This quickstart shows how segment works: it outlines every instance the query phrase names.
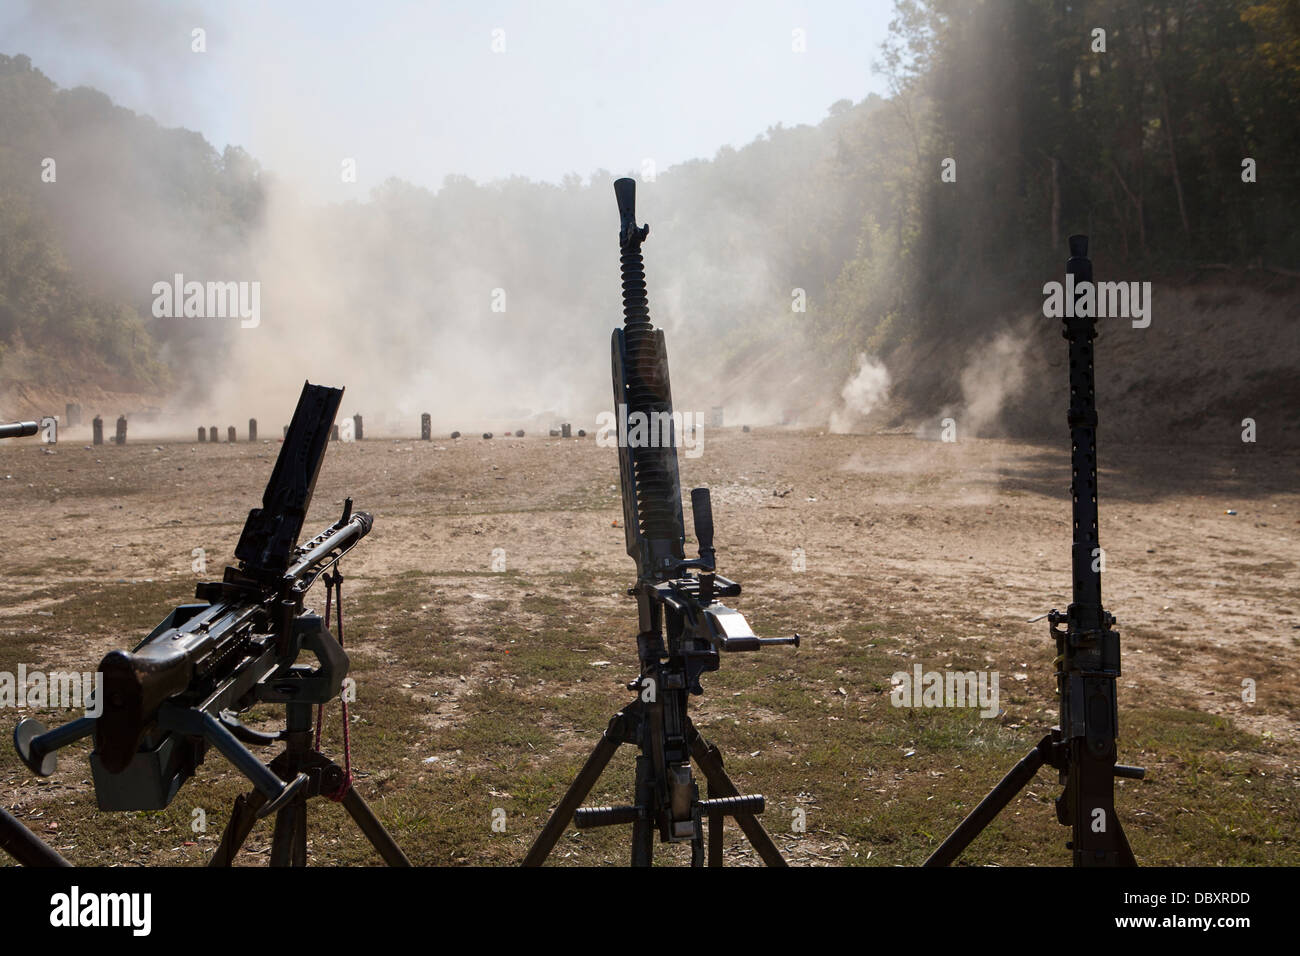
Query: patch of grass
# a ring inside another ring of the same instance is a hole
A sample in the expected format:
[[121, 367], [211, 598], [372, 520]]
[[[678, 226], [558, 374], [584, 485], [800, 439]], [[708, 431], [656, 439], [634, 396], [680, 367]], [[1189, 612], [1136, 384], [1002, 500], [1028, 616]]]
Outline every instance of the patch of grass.
[[[695, 726], [722, 751], [728, 773], [743, 792], [765, 795], [764, 825], [795, 864], [918, 865], [1054, 723], [1055, 688], [1044, 630], [1029, 637], [988, 627], [942, 584], [931, 594], [910, 579], [900, 556], [889, 571], [841, 569], [789, 577], [783, 542], [749, 539], [750, 561], [730, 550], [727, 564], [748, 586], [735, 603], [761, 635], [803, 634], [803, 645], [726, 655], [689, 707]], [[420, 545], [421, 566], [350, 578], [345, 588], [346, 643], [357, 691], [350, 728], [355, 785], [416, 864], [516, 865], [617, 712], [633, 698], [623, 684], [636, 675], [636, 603], [624, 593], [632, 574], [617, 531], [578, 540], [573, 567], [497, 574], [443, 568], [437, 547]], [[1190, 689], [1130, 685], [1128, 673], [1121, 694], [1120, 760], [1148, 768], [1145, 781], [1117, 781], [1117, 807], [1138, 858], [1143, 864], [1299, 865], [1300, 742], [1257, 732], [1263, 724], [1202, 713]], [[78, 864], [202, 863], [216, 846], [233, 800], [249, 785], [213, 752], [167, 810], [154, 813], [99, 813], [87, 768], [90, 740], [68, 747], [53, 778], [34, 779], [8, 747], [0, 747], [0, 779], [7, 805]], [[194, 579], [181, 575], [152, 582], [86, 581], [87, 563], [33, 560], [7, 577], [6, 598], [50, 613], [17, 613], [0, 623], [0, 670], [45, 659], [92, 664], [109, 648], [134, 646], [174, 605], [192, 600]], [[451, 463], [491, 490], [485, 497], [434, 469], [403, 490], [408, 525], [387, 514], [395, 539], [425, 540], [428, 515], [521, 515], [529, 523], [560, 514], [553, 540], [562, 543], [567, 512], [618, 508], [608, 475], [565, 474], [540, 498], [511, 473], [499, 482], [482, 466]], [[1055, 822], [1056, 774], [1044, 769], [962, 857], [962, 865], [1066, 864], [1068, 831]], [[892, 706], [889, 677], [918, 663], [928, 669], [999, 670], [1002, 714], [989, 720], [968, 709], [911, 709]], [[309, 820], [310, 860], [315, 865], [375, 863], [375, 854], [338, 806], [315, 800]], [[1232, 656], [1258, 678], [1261, 703], [1251, 716], [1293, 719], [1300, 704], [1287, 655], [1244, 643]], [[570, 827], [552, 855], [553, 864], [626, 864], [631, 830], [627, 826], [579, 832]], [[1190, 667], [1212, 652], [1209, 636], [1127, 626], [1124, 644]], [[1277, 584], [1292, 566], [1244, 551], [1230, 568], [1236, 593], [1277, 599]], [[615, 756], [586, 803], [624, 805], [632, 799], [636, 748], [624, 745]], [[902, 474], [887, 491], [944, 497], [942, 477]], [[266, 863], [272, 823], [259, 821], [240, 862]], [[324, 749], [342, 760], [341, 707], [326, 708]], [[727, 862], [753, 863], [754, 853], [732, 823], [727, 830]], [[244, 717], [262, 730], [278, 727], [283, 712], [262, 704]], [[655, 845], [659, 862], [684, 863], [685, 848]], [[1026, 502], [1031, 492], [1003, 486], [996, 493]], [[33, 715], [53, 724], [73, 715], [45, 710]], [[4, 711], [6, 734], [25, 712]], [[233, 541], [238, 525], [218, 531]]]
[[25, 565], [8, 565], [5, 569], [6, 577], [21, 578], [40, 577], [48, 579], [66, 575], [85, 573], [90, 569], [91, 563], [88, 559], [72, 557], [68, 558], [52, 558]]

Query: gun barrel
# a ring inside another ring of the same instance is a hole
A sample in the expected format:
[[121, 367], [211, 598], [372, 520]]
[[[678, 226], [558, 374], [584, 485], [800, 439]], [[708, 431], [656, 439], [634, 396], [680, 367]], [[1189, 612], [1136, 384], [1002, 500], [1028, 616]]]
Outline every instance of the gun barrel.
[[297, 558], [286, 572], [286, 579], [296, 581], [305, 579], [308, 587], [320, 571], [332, 564], [370, 532], [373, 526], [373, 516], [367, 512], [359, 511], [352, 514], [346, 521], [331, 527], [303, 546], [301, 556]]
[[[1101, 574], [1095, 559], [1100, 549], [1098, 529], [1096, 435], [1098, 420], [1095, 398], [1095, 375], [1093, 361], [1093, 340], [1096, 336], [1096, 317], [1085, 309], [1083, 313], [1066, 319], [1063, 333], [1069, 344], [1070, 382], [1070, 403], [1068, 419], [1073, 449], [1072, 512], [1074, 532], [1072, 551], [1073, 599], [1070, 616], [1082, 630], [1096, 630], [1104, 626], [1101, 601]], [[1093, 265], [1087, 256], [1089, 239], [1081, 234], [1069, 237], [1070, 256], [1065, 270], [1076, 278], [1076, 288], [1093, 281]]]
[[635, 221], [635, 181], [621, 178], [614, 184], [620, 219], [620, 257], [624, 326], [614, 330], [612, 338], [612, 369], [615, 414], [629, 422], [640, 420], [657, 429], [667, 423], [668, 435], [650, 443], [620, 440], [619, 453], [627, 551], [637, 563], [638, 579], [662, 580], [673, 572], [684, 558], [684, 528], [676, 446], [677, 436], [672, 430], [672, 399], [666, 348], [662, 331], [655, 329], [651, 321], [641, 244], [648, 234], [648, 226], [638, 227]]
[[32, 436], [37, 434], [39, 430], [39, 426], [37, 422], [31, 421], [26, 422], [0, 423], [0, 439]]

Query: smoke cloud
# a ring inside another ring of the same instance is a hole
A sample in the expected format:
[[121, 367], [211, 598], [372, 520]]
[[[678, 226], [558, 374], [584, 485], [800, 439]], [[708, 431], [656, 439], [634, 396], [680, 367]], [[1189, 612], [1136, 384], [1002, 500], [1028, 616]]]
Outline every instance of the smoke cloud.
[[1028, 335], [1010, 330], [1004, 330], [974, 350], [960, 378], [964, 409], [961, 418], [964, 433], [970, 437], [985, 437], [996, 434], [1000, 429], [1002, 413], [1008, 402], [1017, 397], [1026, 384], [1026, 352], [1029, 342]]
[[829, 425], [832, 433], [846, 433], [859, 426], [862, 420], [887, 400], [890, 386], [890, 375], [883, 362], [861, 352], [857, 358], [857, 370], [841, 389], [842, 406], [832, 411]]
[[[623, 174], [638, 177], [638, 218], [653, 226], [645, 251], [652, 318], [667, 334], [675, 402], [683, 412], [725, 406], [728, 424], [825, 423], [836, 397], [814, 342], [840, 264], [857, 249], [863, 214], [843, 215], [841, 189], [809, 189], [845, 164], [838, 130], [875, 113], [841, 100], [821, 127], [772, 128], [748, 145], [665, 168], [585, 171], [551, 184], [516, 177], [482, 182], [454, 174], [432, 189], [392, 179], [375, 186], [363, 171], [375, 168], [371, 141], [356, 142], [361, 180], [346, 182], [347, 154], [308, 157], [335, 180], [330, 204], [306, 182], [281, 178], [237, 147], [214, 148], [199, 134], [123, 110], [97, 89], [57, 90], [37, 106], [56, 120], [24, 131], [13, 169], [34, 170], [46, 154], [57, 159], [59, 178], [38, 193], [77, 280], [141, 316], [173, 381], [165, 393], [96, 392], [88, 381], [44, 382], [42, 407], [80, 400], [87, 416], [161, 408], [161, 414], [139, 417], [139, 435], [189, 436], [195, 426], [261, 420], [263, 434], [276, 435], [304, 380], [347, 387], [344, 414], [363, 413], [369, 434], [414, 434], [425, 411], [440, 432], [545, 428], [566, 420], [589, 428], [610, 403], [609, 334], [622, 320], [613, 180]], [[24, 6], [15, 27], [65, 37], [94, 67], [95, 82], [110, 91], [170, 84], [177, 91], [158, 120], [184, 125], [199, 94], [248, 113], [255, 128], [276, 131], [267, 148], [274, 157], [303, 148], [305, 123], [338, 124], [345, 111], [296, 116], [270, 87], [251, 97], [265, 43], [254, 6], [235, 6], [220, 16], [187, 3], [173, 7], [147, 2], [106, 10], [53, 0]], [[205, 284], [257, 285], [261, 312], [255, 327], [242, 327], [238, 316], [157, 315], [153, 288], [176, 277]], [[863, 366], [843, 398], [842, 419], [863, 415], [889, 383]], [[191, 30], [208, 30], [208, 52], [191, 53]], [[384, 96], [362, 84], [357, 96]], [[230, 89], [207, 87], [228, 76]]]

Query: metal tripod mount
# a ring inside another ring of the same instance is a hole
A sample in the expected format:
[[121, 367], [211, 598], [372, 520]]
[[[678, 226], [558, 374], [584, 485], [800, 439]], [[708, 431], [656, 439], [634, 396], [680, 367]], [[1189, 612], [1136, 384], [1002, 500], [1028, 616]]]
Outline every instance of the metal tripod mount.
[[[1097, 335], [1094, 309], [1074, 309], [1076, 301], [1067, 301], [1064, 335], [1069, 344], [1070, 405], [1068, 418], [1072, 441], [1073, 600], [1065, 614], [1052, 610], [1048, 617], [1056, 651], [1060, 720], [981, 802], [925, 862], [926, 866], [948, 866], [1033, 778], [1044, 764], [1058, 770], [1064, 790], [1056, 800], [1056, 820], [1073, 831], [1069, 846], [1075, 866], [1136, 866], [1136, 861], [1114, 807], [1114, 778], [1142, 779], [1145, 769], [1116, 764], [1118, 727], [1117, 680], [1120, 674], [1120, 641], [1113, 616], [1103, 609], [1101, 598], [1100, 551], [1098, 531], [1096, 436], [1093, 340]], [[1066, 275], [1074, 277], [1075, 293], [1081, 293], [1081, 283], [1093, 283], [1087, 236], [1070, 236]]]
[[[763, 795], [742, 795], [725, 771], [721, 752], [700, 735], [688, 713], [689, 694], [701, 694], [700, 674], [719, 668], [719, 651], [755, 650], [770, 644], [799, 644], [799, 635], [786, 638], [760, 638], [753, 635], [741, 614], [716, 602], [715, 597], [739, 595], [741, 585], [713, 573], [711, 508], [707, 489], [692, 490], [693, 513], [701, 557], [683, 566], [710, 568], [699, 573], [629, 589], [649, 617], [650, 626], [637, 636], [641, 675], [626, 686], [639, 696], [612, 718], [601, 739], [527, 853], [524, 866], [541, 866], [571, 820], [580, 829], [622, 824], [632, 824], [631, 866], [651, 866], [656, 830], [663, 843], [690, 843], [692, 867], [705, 864], [704, 824], [707, 820], [707, 865], [723, 866], [723, 825], [732, 816], [767, 866], [786, 866], [779, 850], [756, 816], [766, 809]], [[632, 806], [580, 808], [586, 797], [621, 744], [638, 746]], [[701, 800], [691, 761], [704, 773], [709, 797]]]
[[[410, 867], [409, 860], [349, 780], [343, 768], [313, 748], [312, 708], [335, 699], [348, 664], [341, 647], [330, 637], [337, 655], [327, 651], [316, 669], [296, 664], [286, 676], [258, 688], [258, 701], [284, 704], [286, 711], [286, 729], [272, 735], [256, 731], [223, 714], [223, 720], [237, 739], [247, 744], [267, 746], [283, 741], [286, 748], [268, 764], [271, 773], [294, 788], [287, 800], [275, 801], [274, 807], [264, 788], [257, 787], [237, 799], [219, 845], [208, 866], [230, 866], [259, 818], [272, 812], [276, 814], [270, 854], [270, 866], [307, 866], [307, 805], [310, 798], [325, 796], [338, 800], [388, 866]], [[342, 674], [336, 671], [341, 662]]]
[[[650, 323], [641, 245], [650, 229], [635, 222], [635, 181], [623, 178], [614, 183], [619, 210], [624, 322], [612, 335], [612, 373], [616, 414], [620, 417], [619, 460], [627, 551], [637, 564], [637, 581], [627, 592], [638, 600], [640, 677], [627, 685], [638, 697], [612, 718], [601, 739], [527, 853], [524, 866], [542, 865], [571, 820], [579, 829], [622, 824], [632, 824], [631, 865], [651, 866], [656, 830], [663, 843], [690, 843], [692, 866], [705, 864], [704, 823], [708, 823], [707, 861], [713, 867], [723, 863], [723, 822], [732, 816], [767, 865], [786, 865], [777, 847], [757, 819], [765, 805], [762, 795], [742, 796], [725, 771], [720, 752], [699, 734], [688, 714], [688, 696], [703, 693], [699, 677], [720, 667], [720, 652], [751, 651], [770, 644], [799, 644], [799, 636], [767, 639], [756, 637], [741, 614], [716, 600], [740, 594], [740, 585], [716, 574], [710, 496], [706, 487], [690, 493], [699, 558], [686, 560], [680, 483], [664, 335]], [[638, 746], [633, 803], [625, 807], [580, 807], [620, 745]], [[623, 431], [639, 415], [642, 422], [664, 423], [666, 441], [638, 442]], [[702, 771], [709, 787], [707, 799], [701, 799], [691, 763]]]
[[[303, 773], [308, 780], [288, 802], [277, 810], [270, 856], [271, 866], [305, 866], [307, 862], [307, 803], [311, 797], [336, 796], [345, 781], [344, 769], [311, 747], [311, 703], [289, 703], [287, 707], [287, 726], [282, 735], [287, 747], [269, 766], [279, 778], [288, 781]], [[256, 789], [236, 798], [232, 814], [217, 849], [208, 866], [230, 866], [267, 804], [267, 796]], [[398, 867], [410, 866], [409, 860], [364, 800], [348, 781], [346, 790], [338, 800], [387, 865]]]

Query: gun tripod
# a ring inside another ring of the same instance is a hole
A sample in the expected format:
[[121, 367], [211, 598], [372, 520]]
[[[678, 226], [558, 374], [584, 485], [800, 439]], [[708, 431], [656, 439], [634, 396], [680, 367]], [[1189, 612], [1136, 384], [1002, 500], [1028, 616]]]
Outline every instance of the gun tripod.
[[[287, 706], [287, 726], [282, 734], [266, 735], [241, 727], [233, 732], [247, 742], [266, 744], [282, 738], [287, 746], [270, 764], [270, 770], [281, 780], [294, 787], [294, 792], [281, 806], [274, 808], [275, 820], [270, 856], [270, 866], [307, 866], [307, 808], [309, 798], [333, 795], [346, 786], [340, 801], [350, 817], [389, 866], [406, 867], [410, 862], [364, 800], [347, 779], [344, 769], [312, 747], [312, 704], [305, 702], [289, 702]], [[236, 798], [231, 817], [209, 866], [231, 866], [257, 820], [266, 813], [267, 796], [258, 788]], [[301, 776], [304, 782], [294, 786]]]
[[[1088, 823], [1090, 836], [1085, 847], [1077, 841], [1071, 844], [1077, 865], [1137, 866], [1136, 860], [1114, 809], [1111, 776], [1142, 780], [1145, 769], [1114, 764], [1113, 746], [1109, 756], [1111, 765], [1107, 767], [1105, 757], [1098, 759], [1084, 753], [1086, 746], [1066, 746], [1059, 727], [1054, 727], [994, 788], [931, 855], [923, 865], [927, 867], [950, 865], [1033, 778], [1042, 765], [1052, 766], [1062, 773], [1068, 788], [1056, 802], [1058, 823], [1067, 826], [1073, 825], [1071, 809], [1077, 806], [1093, 807]], [[1095, 826], [1108, 820], [1110, 824], [1098, 833]]]
[[[606, 731], [529, 850], [523, 866], [541, 866], [572, 819], [579, 829], [631, 823], [632, 831], [631, 866], [651, 866], [656, 824], [664, 842], [691, 842], [691, 866], [702, 866], [705, 860], [704, 819], [708, 822], [707, 865], [723, 866], [723, 824], [726, 817], [733, 817], [765, 863], [771, 867], [788, 865], [756, 816], [766, 807], [763, 795], [742, 795], [726, 773], [720, 751], [705, 740], [685, 714], [679, 744], [685, 747], [684, 758], [656, 767], [654, 740], [665, 738], [663, 704], [648, 703], [639, 698], [612, 717]], [[635, 806], [579, 808], [621, 744], [639, 744], [643, 752], [636, 758]], [[693, 759], [708, 783], [709, 799], [701, 800], [689, 766]]]

